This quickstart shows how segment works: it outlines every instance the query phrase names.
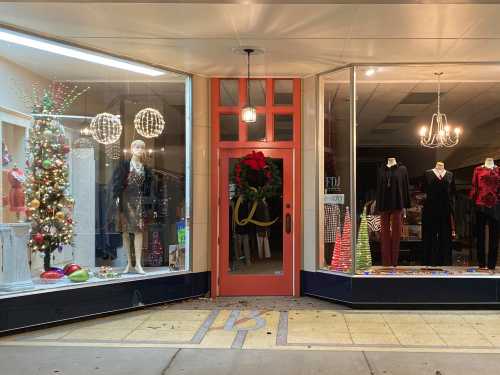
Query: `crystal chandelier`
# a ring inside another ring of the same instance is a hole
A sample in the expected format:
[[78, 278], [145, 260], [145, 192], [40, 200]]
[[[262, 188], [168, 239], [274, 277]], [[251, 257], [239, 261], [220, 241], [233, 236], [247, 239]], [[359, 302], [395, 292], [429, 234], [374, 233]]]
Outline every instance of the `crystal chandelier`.
[[423, 126], [420, 130], [420, 144], [425, 147], [431, 148], [452, 147], [458, 144], [461, 131], [460, 127], [456, 127], [452, 130], [448, 123], [446, 114], [440, 112], [441, 77], [444, 73], [440, 72], [441, 73], [434, 73], [437, 77], [438, 81], [437, 100], [437, 112], [433, 114], [429, 128], [427, 126]]

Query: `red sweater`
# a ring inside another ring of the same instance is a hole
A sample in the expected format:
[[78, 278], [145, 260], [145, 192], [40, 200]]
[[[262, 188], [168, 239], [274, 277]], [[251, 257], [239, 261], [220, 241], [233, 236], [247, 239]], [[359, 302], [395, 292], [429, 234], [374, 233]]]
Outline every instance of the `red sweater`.
[[470, 196], [474, 201], [476, 205], [489, 207], [493, 207], [498, 204], [500, 204], [500, 169], [497, 165], [492, 169], [486, 167], [482, 165], [474, 169], [472, 184], [472, 188]]

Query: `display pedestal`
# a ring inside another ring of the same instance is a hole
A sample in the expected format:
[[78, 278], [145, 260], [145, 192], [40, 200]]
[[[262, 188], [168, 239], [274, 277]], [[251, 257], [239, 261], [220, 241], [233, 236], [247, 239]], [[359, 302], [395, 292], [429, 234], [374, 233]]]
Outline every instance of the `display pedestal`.
[[96, 213], [95, 208], [95, 162], [94, 149], [89, 148], [87, 149], [78, 149], [79, 155], [73, 154], [71, 161], [72, 174], [71, 172], [72, 195], [75, 201], [75, 205], [73, 213], [73, 217], [75, 224], [74, 230], [75, 234], [74, 243], [74, 256], [73, 261], [83, 267], [95, 268], [95, 250], [96, 246], [95, 241], [95, 217]]
[[0, 291], [11, 292], [27, 290], [35, 288], [31, 278], [31, 274], [29, 269], [27, 243], [30, 223], [14, 223], [12, 224], [0, 224], [0, 241], [2, 256], [2, 271], [0, 281]]

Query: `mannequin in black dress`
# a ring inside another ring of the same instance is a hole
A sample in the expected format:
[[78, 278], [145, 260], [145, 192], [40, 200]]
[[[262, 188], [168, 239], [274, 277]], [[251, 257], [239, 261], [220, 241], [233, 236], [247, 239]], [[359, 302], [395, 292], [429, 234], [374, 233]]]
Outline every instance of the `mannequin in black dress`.
[[426, 199], [423, 206], [422, 221], [423, 261], [424, 265], [433, 266], [447, 266], [452, 264], [452, 238], [454, 234], [453, 222], [455, 186], [453, 173], [446, 170], [443, 162], [437, 162], [435, 168], [428, 170], [424, 173], [424, 191], [426, 194]]

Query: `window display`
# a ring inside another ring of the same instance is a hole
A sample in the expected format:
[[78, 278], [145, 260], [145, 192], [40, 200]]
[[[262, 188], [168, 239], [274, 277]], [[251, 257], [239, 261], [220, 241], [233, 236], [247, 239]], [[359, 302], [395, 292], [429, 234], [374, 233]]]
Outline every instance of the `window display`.
[[0, 178], [2, 201], [0, 208], [0, 237], [1, 245], [0, 294], [56, 289], [77, 284], [81, 285], [162, 275], [189, 270], [191, 195], [189, 181], [190, 136], [191, 126], [186, 111], [186, 101], [190, 100], [190, 81], [187, 76], [155, 68], [155, 75], [146, 74], [142, 68], [127, 71], [0, 41], [0, 85], [0, 139], [2, 143], [2, 171]]
[[[350, 250], [354, 268], [347, 271], [359, 276], [480, 277], [496, 275], [500, 210], [500, 181], [499, 177], [500, 141], [498, 130], [500, 92], [496, 79], [496, 67], [492, 65], [387, 65], [379, 67], [353, 67], [355, 74], [349, 77], [345, 69], [324, 75], [324, 164], [320, 167], [327, 182], [330, 173], [326, 155], [348, 155], [347, 144], [356, 148], [349, 161], [345, 161], [347, 173], [354, 173], [355, 210], [351, 215], [352, 226], [358, 230]], [[341, 271], [342, 241], [345, 219], [341, 214], [348, 209], [328, 205], [329, 191], [319, 194], [324, 206], [320, 208], [323, 225], [320, 231], [325, 245], [320, 251], [320, 267], [332, 271]], [[349, 116], [346, 103], [350, 101], [349, 85], [353, 85], [356, 98], [354, 115]], [[331, 263], [322, 259], [323, 254], [334, 259]], [[424, 127], [425, 137], [430, 142], [421, 142]], [[436, 87], [436, 75], [440, 83]]]

